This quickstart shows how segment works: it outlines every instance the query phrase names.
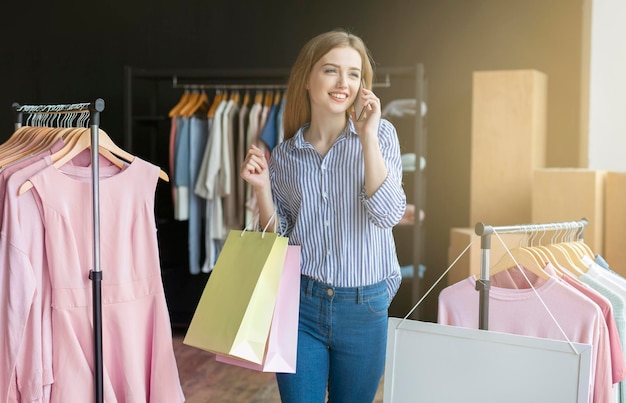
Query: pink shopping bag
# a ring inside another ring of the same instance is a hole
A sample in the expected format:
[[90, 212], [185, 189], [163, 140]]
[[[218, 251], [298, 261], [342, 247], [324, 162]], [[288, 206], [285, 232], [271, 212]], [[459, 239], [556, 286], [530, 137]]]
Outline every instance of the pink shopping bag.
[[300, 245], [288, 245], [283, 269], [279, 285], [278, 294], [274, 311], [264, 358], [261, 364], [252, 362], [226, 355], [216, 354], [217, 361], [264, 372], [296, 373], [296, 367], [299, 312], [300, 280]]

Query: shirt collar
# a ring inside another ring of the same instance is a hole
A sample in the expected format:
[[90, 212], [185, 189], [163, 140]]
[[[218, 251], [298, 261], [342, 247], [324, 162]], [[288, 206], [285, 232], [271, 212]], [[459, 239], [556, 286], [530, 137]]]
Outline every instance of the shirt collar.
[[[301, 149], [305, 147], [307, 143], [304, 139], [303, 133], [307, 130], [311, 123], [306, 123], [300, 127], [296, 133], [293, 138], [294, 140], [291, 149], [297, 148]], [[348, 118], [348, 123], [346, 127], [339, 136], [338, 139], [343, 136], [347, 137], [352, 136], [358, 136], [353, 123], [352, 118]]]

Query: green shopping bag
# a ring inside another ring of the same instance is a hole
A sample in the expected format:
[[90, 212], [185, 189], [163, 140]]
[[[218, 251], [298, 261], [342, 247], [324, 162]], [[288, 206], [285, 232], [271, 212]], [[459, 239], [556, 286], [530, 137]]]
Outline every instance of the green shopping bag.
[[231, 230], [225, 242], [205, 287], [186, 334], [183, 343], [210, 352], [232, 356], [260, 364], [263, 360], [287, 249], [288, 238], [280, 236], [276, 233]]

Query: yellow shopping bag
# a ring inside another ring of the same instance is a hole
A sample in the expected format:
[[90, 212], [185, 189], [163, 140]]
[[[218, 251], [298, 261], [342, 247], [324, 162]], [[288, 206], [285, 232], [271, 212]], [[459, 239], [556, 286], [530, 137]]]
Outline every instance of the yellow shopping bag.
[[288, 239], [275, 233], [231, 230], [226, 240], [203, 292], [184, 339], [182, 343], [214, 353], [227, 355], [247, 360], [256, 363], [262, 363], [267, 342], [278, 291], [282, 270], [286, 255]]

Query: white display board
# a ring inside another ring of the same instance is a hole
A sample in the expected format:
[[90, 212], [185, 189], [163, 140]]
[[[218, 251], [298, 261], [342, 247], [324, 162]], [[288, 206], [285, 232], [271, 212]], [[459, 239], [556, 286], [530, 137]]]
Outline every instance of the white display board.
[[458, 402], [495, 403], [564, 402], [579, 403], [588, 402], [591, 368], [591, 345], [524, 336], [393, 318], [389, 318], [386, 362], [384, 380], [384, 403], [405, 403], [414, 402], [427, 403]]

